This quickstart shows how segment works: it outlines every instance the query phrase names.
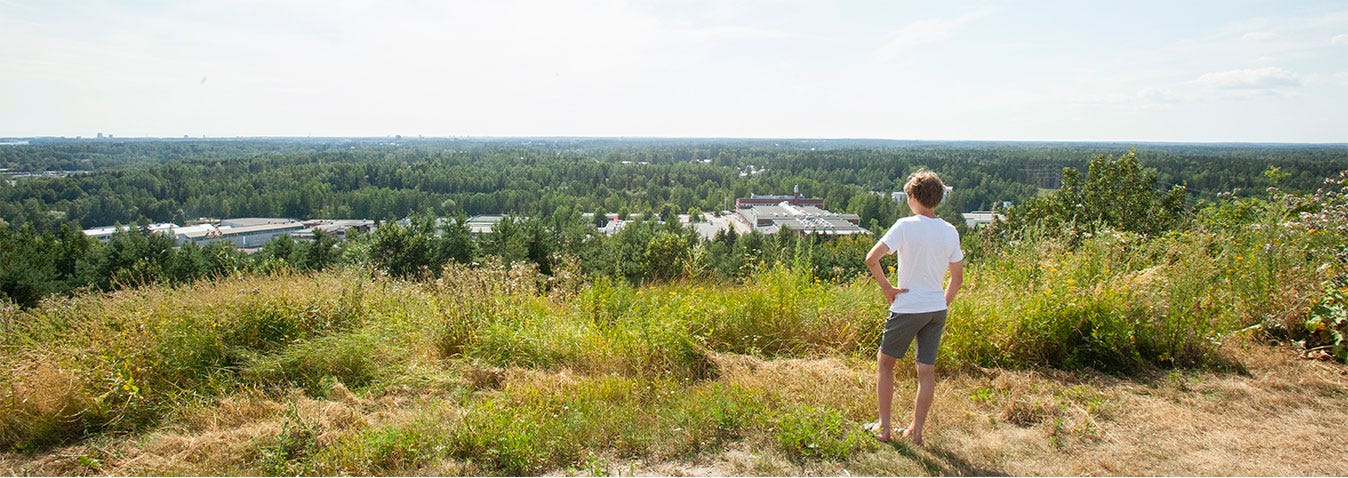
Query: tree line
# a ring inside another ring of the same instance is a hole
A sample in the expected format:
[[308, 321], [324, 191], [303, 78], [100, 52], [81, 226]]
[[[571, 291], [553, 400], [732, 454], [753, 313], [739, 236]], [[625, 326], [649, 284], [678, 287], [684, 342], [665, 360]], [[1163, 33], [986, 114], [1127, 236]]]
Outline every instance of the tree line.
[[[55, 168], [97, 153], [90, 173], [63, 178], [10, 180], [0, 187], [0, 294], [19, 306], [31, 306], [48, 296], [153, 284], [180, 284], [216, 277], [281, 270], [316, 271], [332, 267], [356, 267], [405, 279], [435, 278], [447, 264], [495, 260], [532, 263], [545, 274], [570, 273], [621, 278], [635, 283], [670, 280], [738, 281], [762, 267], [784, 262], [808, 267], [819, 280], [847, 280], [865, 272], [861, 259], [875, 238], [722, 232], [707, 240], [679, 224], [676, 214], [729, 209], [735, 197], [800, 190], [823, 198], [828, 209], [859, 214], [863, 226], [878, 234], [908, 210], [889, 196], [913, 170], [935, 169], [955, 188], [937, 212], [962, 230], [972, 257], [989, 244], [1009, 240], [1030, 227], [1080, 237], [1102, 227], [1151, 235], [1187, 226], [1191, 211], [1217, 199], [1204, 188], [1307, 190], [1302, 177], [1348, 166], [1342, 147], [1224, 149], [1180, 146], [1089, 155], [1090, 145], [925, 144], [877, 145], [865, 142], [803, 142], [812, 149], [763, 140], [707, 144], [681, 139], [643, 145], [601, 140], [480, 141], [464, 143], [445, 140], [424, 143], [265, 141], [217, 142], [40, 143], [31, 147], [0, 147], [9, 170], [50, 152]], [[281, 235], [250, 256], [225, 243], [176, 246], [174, 238], [148, 232], [149, 221], [179, 222], [198, 217], [270, 216], [389, 219], [411, 217], [405, 226], [389, 220], [370, 234], [355, 234], [342, 243], [321, 232], [310, 242]], [[960, 211], [997, 208], [1003, 199], [1014, 202], [1006, 221], [976, 234], [964, 229]], [[465, 224], [468, 215], [510, 213], [489, 235], [473, 236]], [[79, 228], [115, 223], [133, 225], [103, 243], [84, 237]], [[1059, 168], [1053, 192], [1039, 188], [1025, 172]], [[597, 232], [611, 213], [635, 218], [612, 237]], [[1203, 183], [1177, 179], [1202, 172]], [[1224, 153], [1214, 164], [1197, 158]]]
[[[716, 211], [729, 209], [737, 196], [790, 193], [796, 185], [807, 195], [823, 198], [827, 209], [861, 215], [866, 227], [892, 222], [898, 207], [886, 203], [884, 194], [899, 190], [906, 175], [923, 168], [937, 170], [954, 190], [945, 201], [945, 216], [1024, 203], [1056, 183], [1064, 168], [1084, 170], [1092, 157], [1129, 151], [1122, 145], [1086, 143], [952, 143], [797, 140], [663, 140], [629, 141], [563, 138], [528, 140], [323, 140], [39, 141], [34, 144], [0, 146], [0, 166], [11, 171], [83, 170], [89, 172], [62, 178], [17, 179], [0, 184], [0, 221], [54, 232], [62, 223], [84, 228], [149, 221], [179, 223], [199, 217], [402, 218], [417, 213], [443, 216], [511, 213], [535, 217], [570, 211], [659, 211], [664, 209]], [[1156, 171], [1157, 187], [1184, 186], [1192, 199], [1215, 199], [1218, 193], [1236, 190], [1257, 192], [1271, 185], [1261, 173], [1275, 163], [1288, 174], [1279, 186], [1292, 191], [1314, 191], [1320, 180], [1348, 167], [1348, 148], [1340, 146], [1265, 146], [1143, 145], [1135, 154]], [[750, 166], [762, 173], [744, 174]]]

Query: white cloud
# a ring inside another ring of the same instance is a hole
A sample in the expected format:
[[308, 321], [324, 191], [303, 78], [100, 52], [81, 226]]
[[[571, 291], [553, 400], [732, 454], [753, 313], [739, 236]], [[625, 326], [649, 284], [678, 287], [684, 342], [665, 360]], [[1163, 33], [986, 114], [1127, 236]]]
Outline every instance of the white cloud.
[[1193, 99], [1182, 95], [1168, 88], [1144, 88], [1131, 94], [1112, 93], [1100, 95], [1085, 95], [1074, 98], [1073, 103], [1092, 105], [1104, 105], [1127, 106], [1145, 110], [1158, 109], [1166, 109]]
[[1278, 67], [1265, 67], [1265, 68], [1234, 70], [1207, 73], [1192, 82], [1195, 86], [1224, 89], [1247, 90], [1274, 90], [1299, 86], [1303, 81], [1293, 73]]
[[1348, 45], [1348, 34], [1341, 34], [1334, 36], [1331, 40], [1331, 44], [1336, 45]]
[[1171, 105], [1185, 101], [1186, 99], [1168, 89], [1160, 88], [1145, 88], [1137, 93], [1137, 97], [1141, 102], [1142, 108], [1152, 108], [1167, 107]]
[[1266, 41], [1274, 39], [1278, 36], [1276, 33], [1268, 31], [1249, 32], [1242, 36], [1242, 40], [1249, 41]]
[[796, 38], [800, 36], [790, 32], [774, 29], [751, 26], [715, 26], [695, 29], [688, 32], [690, 36], [701, 39], [718, 40], [722, 39], [733, 40], [739, 39], [756, 40], [768, 40]]
[[925, 19], [916, 21], [892, 32], [888, 36], [889, 40], [877, 50], [876, 57], [881, 61], [890, 61], [917, 46], [939, 42], [951, 38], [961, 26], [972, 21], [989, 14], [988, 10], [982, 10], [963, 15], [953, 19]]
[[1092, 105], [1108, 105], [1126, 107], [1141, 110], [1165, 110], [1185, 104], [1194, 104], [1225, 100], [1245, 100], [1263, 97], [1293, 97], [1299, 95], [1299, 87], [1318, 80], [1316, 74], [1304, 78], [1292, 72], [1276, 67], [1221, 71], [1208, 73], [1194, 80], [1157, 87], [1142, 88], [1132, 93], [1110, 93], [1079, 96], [1073, 99], [1074, 103]]

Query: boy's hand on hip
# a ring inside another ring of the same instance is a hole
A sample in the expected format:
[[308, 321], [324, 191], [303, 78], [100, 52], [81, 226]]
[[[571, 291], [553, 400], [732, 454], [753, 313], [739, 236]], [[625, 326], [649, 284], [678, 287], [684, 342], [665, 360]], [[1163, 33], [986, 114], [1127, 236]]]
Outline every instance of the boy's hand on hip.
[[882, 291], [886, 299], [886, 304], [892, 304], [898, 295], [904, 293], [908, 292], [908, 289], [901, 289], [890, 286], [886, 287], [882, 287]]

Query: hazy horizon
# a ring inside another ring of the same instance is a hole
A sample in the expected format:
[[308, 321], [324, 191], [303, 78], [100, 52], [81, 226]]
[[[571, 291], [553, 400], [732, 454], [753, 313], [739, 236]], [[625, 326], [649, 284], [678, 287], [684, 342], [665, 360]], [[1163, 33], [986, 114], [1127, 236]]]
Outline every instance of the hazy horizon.
[[287, 1], [93, 3], [0, 1], [0, 137], [95, 137], [99, 132], [121, 138], [263, 138], [362, 137], [798, 139], [1164, 143], [1340, 144], [1348, 140], [1348, 6], [1340, 2], [1136, 2], [1081, 5], [1070, 2], [813, 2], [801, 0], [722, 2], [607, 1], [402, 3]]
[[[51, 135], [33, 136], [0, 136], [0, 140], [98, 141], [190, 141], [194, 140], [245, 141], [275, 141], [284, 140], [313, 141], [334, 140], [345, 141], [364, 140], [368, 141], [457, 140], [473, 141], [566, 140], [586, 141], [591, 140], [628, 141], [639, 143], [645, 141], [759, 142], [776, 141], [811, 142], [928, 143], [1053, 144], [1175, 145], [1218, 146], [1226, 145], [1239, 146], [1281, 145], [1292, 146], [1348, 146], [1348, 142], [1238, 141], [1171, 141], [1149, 140], [1103, 140], [1081, 139], [1077, 140], [963, 139], [877, 138], [867, 138], [747, 137], [644, 136], [563, 136], [547, 135], [525, 136], [427, 136], [423, 135], [347, 136], [132, 136], [110, 136], [98, 137], [94, 136], [55, 136]], [[0, 146], [8, 144], [0, 141]]]

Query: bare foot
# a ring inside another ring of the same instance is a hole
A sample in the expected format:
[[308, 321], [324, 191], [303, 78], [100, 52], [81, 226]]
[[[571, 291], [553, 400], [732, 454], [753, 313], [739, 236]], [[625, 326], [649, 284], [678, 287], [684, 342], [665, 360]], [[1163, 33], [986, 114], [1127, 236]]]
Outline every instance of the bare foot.
[[900, 435], [905, 439], [919, 446], [923, 445], [922, 433], [910, 426], [900, 430]]
[[879, 422], [871, 422], [864, 425], [863, 429], [871, 433], [872, 436], [879, 441], [884, 442], [889, 442], [891, 439], [889, 427], [881, 427]]

